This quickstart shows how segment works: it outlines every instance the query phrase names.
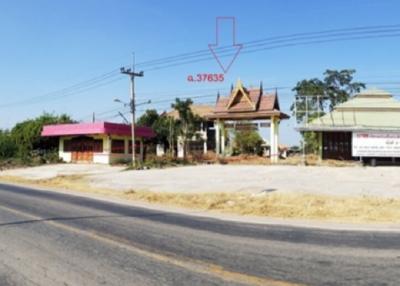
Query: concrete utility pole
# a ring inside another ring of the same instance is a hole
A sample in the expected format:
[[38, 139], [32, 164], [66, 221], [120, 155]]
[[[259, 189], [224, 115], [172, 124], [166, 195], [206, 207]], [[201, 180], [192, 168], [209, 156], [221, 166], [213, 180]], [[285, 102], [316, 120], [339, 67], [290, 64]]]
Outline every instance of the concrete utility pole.
[[128, 75], [130, 77], [131, 85], [131, 98], [130, 102], [131, 114], [131, 120], [132, 150], [132, 163], [134, 166], [135, 162], [135, 90], [134, 81], [135, 77], [143, 77], [144, 75], [143, 71], [136, 73], [134, 70], [134, 63], [132, 69], [131, 68], [125, 69], [123, 66], [120, 70], [121, 73], [124, 74]]

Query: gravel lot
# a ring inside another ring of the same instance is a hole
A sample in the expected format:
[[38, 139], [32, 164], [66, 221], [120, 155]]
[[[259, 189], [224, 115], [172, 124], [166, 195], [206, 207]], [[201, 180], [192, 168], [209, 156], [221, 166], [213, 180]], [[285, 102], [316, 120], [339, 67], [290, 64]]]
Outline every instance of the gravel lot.
[[85, 175], [92, 186], [110, 188], [123, 191], [131, 189], [167, 192], [239, 192], [243, 191], [253, 193], [274, 192], [299, 192], [334, 195], [357, 196], [362, 195], [392, 197], [400, 197], [400, 169], [395, 167], [313, 167], [291, 166], [229, 165], [208, 165], [134, 171], [124, 171], [124, 167], [119, 167], [100, 165], [78, 164], [58, 164], [29, 168], [10, 170], [0, 172], [0, 176], [16, 176], [34, 180], [51, 178], [61, 175]]

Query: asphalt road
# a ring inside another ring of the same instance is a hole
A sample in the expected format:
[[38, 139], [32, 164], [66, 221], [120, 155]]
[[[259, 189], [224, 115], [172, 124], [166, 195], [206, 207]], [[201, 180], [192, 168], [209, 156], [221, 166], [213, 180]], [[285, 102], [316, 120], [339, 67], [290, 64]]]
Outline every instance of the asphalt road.
[[294, 284], [317, 285], [400, 285], [400, 233], [338, 231], [238, 223], [188, 216], [114, 204], [75, 196], [8, 185], [0, 183], [0, 285], [223, 285], [290, 285]]

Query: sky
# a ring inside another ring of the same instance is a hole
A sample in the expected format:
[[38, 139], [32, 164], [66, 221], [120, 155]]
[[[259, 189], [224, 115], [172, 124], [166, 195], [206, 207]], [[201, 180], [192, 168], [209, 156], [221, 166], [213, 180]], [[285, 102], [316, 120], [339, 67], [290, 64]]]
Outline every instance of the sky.
[[[10, 1], [0, 0], [0, 129], [12, 128], [15, 123], [49, 112], [56, 114], [66, 113], [78, 120], [89, 121], [95, 112], [98, 120], [121, 121], [117, 114], [118, 110], [128, 111], [120, 104], [113, 101], [118, 98], [129, 102], [129, 79], [116, 71], [122, 66], [131, 65], [134, 51], [138, 71], [142, 62], [208, 49], [208, 44], [216, 44], [216, 17], [234, 17], [236, 22], [236, 44], [292, 34], [358, 27], [399, 24], [400, 1], [382, 0], [293, 1], [209, 0], [197, 1], [115, 0], [62, 0]], [[294, 98], [291, 89], [300, 80], [323, 76], [325, 69], [356, 69], [356, 80], [366, 82], [369, 87], [377, 87], [389, 90], [397, 96], [400, 90], [400, 58], [398, 54], [400, 43], [400, 35], [392, 37], [330, 42], [285, 47], [244, 54], [246, 44], [224, 77], [224, 82], [188, 82], [187, 76], [202, 73], [223, 73], [215, 59], [154, 70], [143, 65], [144, 77], [136, 79], [136, 94], [138, 103], [163, 100], [163, 103], [144, 104], [138, 107], [139, 116], [147, 107], [166, 111], [175, 97], [194, 97], [195, 102], [214, 104], [217, 92], [224, 96], [231, 85], [240, 78], [246, 87], [258, 87], [262, 80], [264, 88], [282, 87], [278, 92], [281, 108], [287, 114]], [[281, 122], [281, 143], [290, 145], [298, 144], [299, 136], [295, 129], [295, 121], [291, 119]], [[105, 74], [115, 72], [108, 77], [101, 78], [86, 89], [71, 89], [76, 92], [66, 93], [66, 88]], [[221, 41], [229, 42], [229, 26], [221, 26]]]

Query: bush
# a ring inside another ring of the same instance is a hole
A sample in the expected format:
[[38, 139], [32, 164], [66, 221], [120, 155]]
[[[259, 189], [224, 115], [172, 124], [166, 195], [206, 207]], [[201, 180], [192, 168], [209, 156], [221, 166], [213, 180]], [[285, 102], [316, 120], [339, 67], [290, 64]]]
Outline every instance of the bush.
[[305, 132], [301, 135], [303, 135], [303, 141], [305, 145], [305, 152], [308, 154], [318, 154], [319, 146], [318, 134], [315, 132]]
[[66, 115], [62, 115], [58, 116], [48, 113], [44, 113], [44, 114], [34, 119], [26, 120], [15, 125], [10, 134], [12, 139], [14, 143], [17, 147], [16, 156], [23, 161], [28, 162], [34, 158], [32, 156], [38, 155], [35, 153], [44, 153], [39, 150], [55, 150], [58, 146], [58, 139], [50, 137], [49, 138], [41, 137], [41, 134], [43, 126], [48, 124], [69, 123], [74, 122], [70, 117]]
[[259, 155], [263, 152], [261, 147], [263, 143], [263, 140], [260, 135], [256, 131], [252, 130], [240, 130], [235, 132], [234, 147], [234, 153], [245, 154], [255, 154]]
[[0, 160], [3, 160], [11, 158], [15, 156], [17, 149], [15, 144], [11, 137], [9, 132], [0, 130]]
[[186, 159], [177, 158], [169, 156], [164, 156], [160, 157], [154, 156], [148, 156], [148, 158], [142, 163], [138, 161], [136, 161], [135, 165], [130, 164], [127, 168], [127, 170], [131, 170], [152, 169], [160, 169], [170, 167], [183, 166], [188, 165], [192, 165], [195, 163]]

